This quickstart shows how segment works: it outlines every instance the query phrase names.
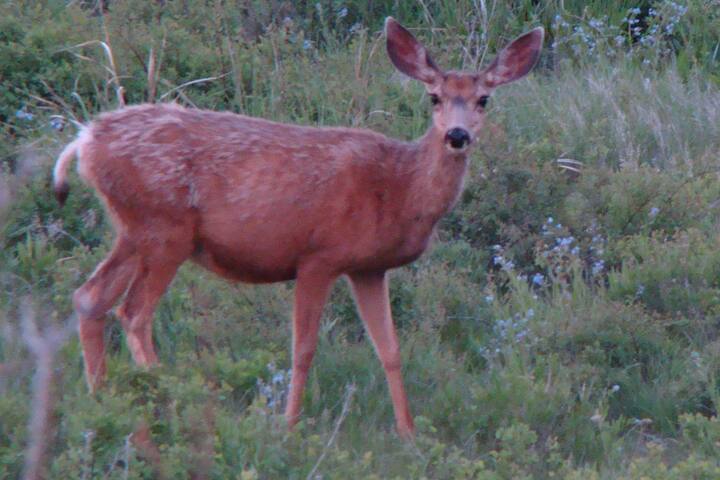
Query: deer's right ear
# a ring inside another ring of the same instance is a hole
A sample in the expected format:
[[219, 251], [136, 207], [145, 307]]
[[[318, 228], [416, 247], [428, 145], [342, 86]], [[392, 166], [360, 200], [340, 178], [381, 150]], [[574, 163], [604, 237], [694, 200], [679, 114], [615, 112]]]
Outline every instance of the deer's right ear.
[[426, 50], [418, 40], [407, 30], [395, 20], [391, 17], [387, 17], [385, 24], [385, 29], [387, 41], [387, 51], [390, 58], [395, 67], [404, 74], [428, 84], [432, 84], [436, 82], [442, 73], [432, 60]]

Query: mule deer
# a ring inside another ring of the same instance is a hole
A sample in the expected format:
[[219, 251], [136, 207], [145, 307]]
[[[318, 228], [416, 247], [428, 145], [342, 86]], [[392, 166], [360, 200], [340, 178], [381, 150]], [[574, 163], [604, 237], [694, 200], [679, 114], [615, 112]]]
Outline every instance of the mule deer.
[[401, 378], [400, 350], [391, 316], [386, 271], [416, 260], [425, 250], [437, 221], [452, 207], [461, 190], [468, 163], [468, 151], [482, 127], [486, 102], [495, 88], [525, 76], [537, 62], [544, 34], [538, 27], [509, 44], [488, 67], [479, 72], [441, 71], [418, 41], [393, 18], [385, 22], [388, 56], [399, 71], [424, 83], [432, 104], [432, 124], [423, 137], [413, 142], [397, 141], [366, 129], [318, 128], [283, 124], [235, 114], [184, 108], [173, 104], [132, 106], [98, 116], [60, 155], [54, 171], [54, 189], [62, 204], [69, 191], [65, 173], [72, 158], [78, 156], [78, 171], [102, 199], [118, 235], [111, 252], [73, 296], [89, 387], [94, 390], [105, 374], [103, 316], [125, 292], [127, 296], [117, 310], [135, 363], [146, 366], [158, 361], [152, 344], [152, 320], [155, 307], [182, 263], [188, 258], [228, 279], [256, 283], [296, 280], [293, 321], [292, 380], [285, 414], [290, 427], [298, 421], [303, 390], [316, 346], [321, 312], [331, 286], [339, 275], [348, 277], [357, 306], [385, 371], [400, 436], [411, 436], [414, 429]]

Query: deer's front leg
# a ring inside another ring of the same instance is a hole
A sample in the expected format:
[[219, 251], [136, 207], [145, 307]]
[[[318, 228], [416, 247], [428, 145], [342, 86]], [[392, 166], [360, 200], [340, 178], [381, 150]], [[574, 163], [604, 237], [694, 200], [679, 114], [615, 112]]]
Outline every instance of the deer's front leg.
[[385, 272], [365, 274], [356, 274], [350, 275], [350, 281], [359, 313], [374, 344], [376, 351], [385, 371], [393, 403], [397, 430], [401, 437], [410, 438], [414, 435], [414, 423], [410, 413], [401, 375], [401, 358], [399, 344], [391, 314], [387, 278]]
[[289, 427], [291, 428], [298, 422], [302, 404], [302, 396], [310, 366], [317, 346], [319, 325], [323, 308], [335, 276], [311, 267], [306, 267], [298, 272], [296, 284], [293, 318], [292, 372], [290, 390], [285, 414]]

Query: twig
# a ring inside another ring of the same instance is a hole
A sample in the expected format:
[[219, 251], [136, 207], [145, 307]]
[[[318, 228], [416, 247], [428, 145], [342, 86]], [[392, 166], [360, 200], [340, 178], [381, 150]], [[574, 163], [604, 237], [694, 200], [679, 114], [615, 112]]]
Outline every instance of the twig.
[[148, 91], [147, 98], [148, 103], [154, 103], [157, 82], [156, 69], [155, 54], [154, 49], [151, 45], [148, 57], [147, 74]]
[[[177, 90], [177, 95], [188, 105], [192, 106], [193, 108], [197, 108], [197, 107], [187, 95], [181, 90]], [[169, 87], [173, 85], [173, 84], [165, 79], [161, 78], [160, 77], [160, 82]]]
[[85, 480], [89, 478], [92, 473], [92, 463], [93, 463], [91, 459], [92, 455], [91, 446], [92, 448], [92, 442], [95, 437], [95, 432], [92, 430], [87, 430], [83, 432], [84, 444], [82, 458], [82, 473], [81, 480]]
[[323, 450], [311, 471], [307, 476], [305, 480], [312, 480], [317, 470], [324, 459], [335, 440], [341, 426], [349, 412], [352, 397], [356, 389], [355, 384], [347, 384], [345, 396], [341, 413], [335, 425], [334, 429]]
[[36, 360], [37, 369], [33, 378], [33, 397], [31, 407], [31, 417], [28, 425], [29, 439], [25, 454], [25, 463], [23, 476], [24, 480], [37, 480], [45, 478], [45, 457], [50, 437], [50, 416], [54, 403], [52, 395], [53, 371], [54, 356], [74, 329], [74, 321], [69, 322], [63, 329], [48, 325], [42, 335], [38, 329], [35, 320], [35, 315], [28, 299], [22, 307], [21, 320], [22, 336], [28, 348]]

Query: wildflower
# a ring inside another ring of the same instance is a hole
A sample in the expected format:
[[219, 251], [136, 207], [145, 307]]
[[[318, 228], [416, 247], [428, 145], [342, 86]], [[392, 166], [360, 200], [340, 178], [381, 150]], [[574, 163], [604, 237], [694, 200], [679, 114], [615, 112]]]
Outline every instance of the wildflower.
[[339, 9], [337, 15], [338, 18], [341, 19], [347, 16], [348, 15], [348, 11], [347, 7], [343, 7]]
[[532, 279], [532, 283], [538, 286], [542, 286], [544, 282], [544, 275], [540, 273], [537, 273], [533, 275]]
[[701, 361], [701, 357], [700, 353], [696, 351], [692, 351], [690, 355], [692, 362], [694, 363], [696, 367], [700, 367], [702, 362]]
[[655, 218], [658, 214], [660, 210], [656, 207], [652, 207], [650, 210], [649, 215], [651, 218]]
[[494, 296], [492, 295], [488, 295], [484, 297], [486, 298], [485, 299], [486, 303], [490, 304], [491, 303], [494, 301]]
[[50, 126], [55, 130], [61, 130], [63, 127], [63, 122], [62, 118], [58, 117], [53, 117], [50, 121]]
[[303, 48], [304, 50], [308, 50], [312, 48], [313, 44], [314, 43], [310, 40], [306, 39], [303, 43]]
[[611, 389], [612, 392], [615, 393], [619, 391], [620, 390], [620, 386], [618, 384], [614, 384]]
[[568, 237], [562, 237], [556, 240], [558, 244], [562, 247], [566, 247], [573, 243], [574, 239], [574, 237], [570, 236]]
[[27, 106], [23, 106], [23, 107], [15, 112], [15, 116], [19, 119], [23, 120], [27, 120], [29, 121], [33, 119], [34, 115], [26, 110]]

